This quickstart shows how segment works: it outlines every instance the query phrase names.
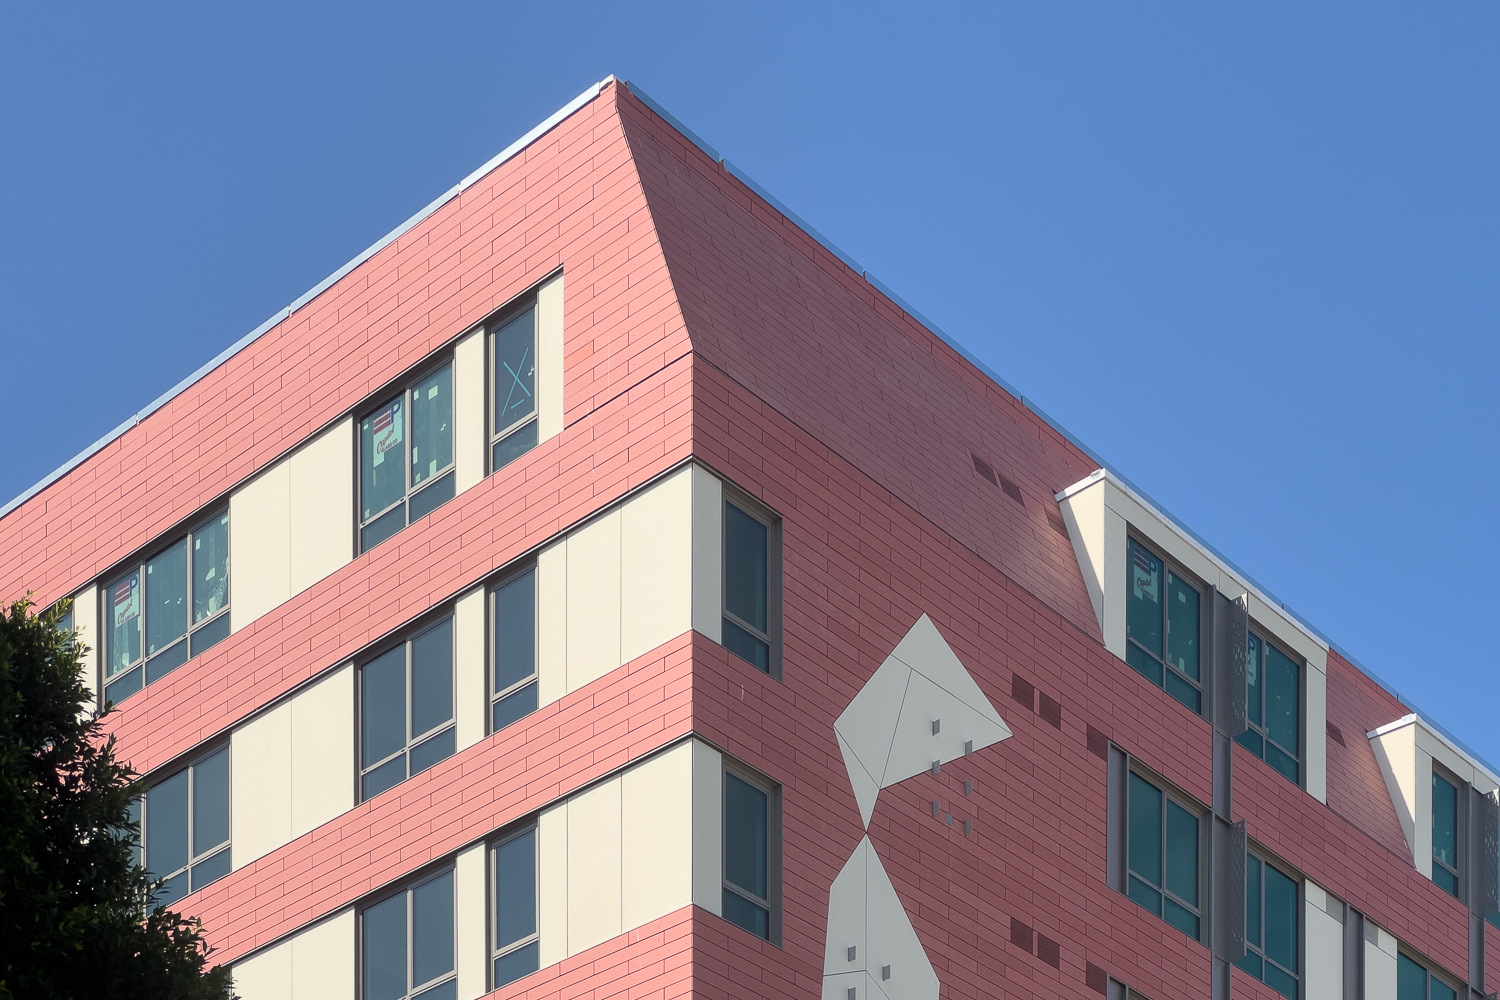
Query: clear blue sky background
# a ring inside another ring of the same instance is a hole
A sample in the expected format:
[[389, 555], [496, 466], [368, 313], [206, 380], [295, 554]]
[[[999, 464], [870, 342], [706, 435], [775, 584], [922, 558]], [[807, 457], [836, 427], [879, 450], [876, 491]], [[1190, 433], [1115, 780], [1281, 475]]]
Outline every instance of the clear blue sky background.
[[303, 292], [594, 81], [611, 72], [632, 80], [1278, 595], [1488, 759], [1500, 764], [1497, 706], [1497, 322], [1500, 318], [1500, 5], [1491, 0], [1428, 5], [1384, 3], [1134, 4], [755, 4], [90, 4], [6, 5], [0, 23], [0, 502], [15, 496]]

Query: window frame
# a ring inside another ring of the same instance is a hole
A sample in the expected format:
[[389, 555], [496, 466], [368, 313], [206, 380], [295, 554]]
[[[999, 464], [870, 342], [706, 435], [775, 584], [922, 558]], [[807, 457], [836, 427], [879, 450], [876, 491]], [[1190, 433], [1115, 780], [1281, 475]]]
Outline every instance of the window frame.
[[[501, 983], [496, 983], [495, 963], [533, 945], [540, 946], [541, 899], [540, 858], [540, 828], [536, 818], [532, 817], [496, 836], [486, 846], [486, 867], [488, 906], [487, 949], [487, 983], [490, 991], [498, 990], [524, 976]], [[528, 834], [533, 835], [533, 860], [532, 864], [534, 913], [532, 933], [502, 946], [496, 944], [496, 935], [499, 923], [498, 869], [494, 859], [498, 849]], [[538, 954], [538, 970], [542, 966]]]
[[[164, 883], [180, 875], [187, 876], [187, 890], [174, 899], [156, 905], [171, 906], [233, 872], [233, 757], [230, 740], [221, 740], [195, 751], [183, 761], [165, 770], [163, 776], [144, 783], [145, 791], [134, 798], [133, 820], [137, 831], [136, 862], [149, 873], [151, 880]], [[183, 866], [165, 874], [151, 871], [146, 829], [151, 821], [150, 792], [169, 781], [183, 774], [187, 775], [186, 820], [187, 859]], [[197, 794], [196, 769], [222, 752], [226, 755], [226, 839], [207, 852], [195, 852], [195, 809]], [[193, 881], [193, 869], [222, 853], [228, 854], [229, 869], [198, 886]]]
[[[1129, 879], [1138, 877], [1130, 866], [1130, 820], [1131, 810], [1130, 777], [1137, 777], [1162, 794], [1161, 822], [1161, 857], [1163, 876], [1161, 885], [1153, 885], [1143, 878], [1139, 879], [1166, 899], [1170, 893], [1170, 898], [1191, 911], [1198, 921], [1198, 934], [1186, 936], [1205, 944], [1208, 927], [1208, 908], [1204, 900], [1210, 882], [1211, 814], [1207, 808], [1131, 756], [1127, 756], [1122, 802], [1122, 814], [1119, 818], [1120, 884], [1114, 887], [1136, 904], [1180, 932], [1186, 934], [1161, 913], [1155, 913], [1129, 895]], [[1166, 887], [1168, 803], [1174, 803], [1197, 820], [1197, 860], [1198, 902], [1190, 904]]]
[[[355, 660], [355, 804], [371, 800], [456, 754], [448, 754], [419, 771], [412, 772], [410, 756], [413, 749], [453, 729], [456, 735], [458, 693], [457, 686], [457, 616], [453, 607], [449, 605], [435, 609], [394, 637], [375, 646], [370, 653]], [[363, 756], [366, 721], [364, 693], [366, 668], [397, 648], [405, 648], [404, 682], [406, 742], [401, 750], [395, 751], [367, 766]], [[415, 641], [445, 624], [449, 626], [450, 711], [447, 722], [417, 734], [412, 734], [413, 690], [413, 646]], [[365, 777], [401, 756], [406, 756], [406, 775], [394, 784], [371, 795], [364, 794]]]
[[[721, 778], [720, 853], [721, 892], [732, 892], [767, 912], [767, 936], [761, 939], [777, 947], [782, 945], [782, 839], [781, 835], [782, 819], [781, 786], [769, 778], [724, 756]], [[766, 873], [768, 896], [762, 899], [728, 879], [728, 792], [730, 775], [767, 794]], [[725, 916], [725, 920], [749, 934], [755, 934]]]
[[[767, 667], [763, 672], [780, 682], [782, 677], [782, 517], [771, 508], [743, 491], [724, 481], [720, 509], [720, 611], [721, 645], [728, 649], [728, 644], [722, 641], [724, 624], [729, 623], [744, 630], [753, 638], [768, 645]], [[767, 628], [764, 632], [728, 609], [729, 560], [728, 509], [731, 505], [766, 527], [766, 582]], [[759, 670], [758, 666], [731, 649], [732, 655]]]
[[[458, 976], [458, 874], [455, 859], [450, 857], [396, 882], [395, 886], [386, 886], [356, 907], [356, 995], [361, 1000], [367, 996], [365, 942], [365, 922], [368, 911], [398, 896], [405, 896], [406, 922], [405, 926], [406, 948], [405, 959], [407, 986], [400, 1000], [410, 1000], [449, 981], [456, 981]], [[415, 925], [413, 908], [414, 891], [444, 876], [453, 878], [452, 949], [452, 965], [447, 973], [421, 984], [413, 984]]]
[[[541, 414], [540, 386], [542, 374], [539, 353], [541, 337], [538, 289], [533, 288], [507, 304], [481, 323], [485, 355], [485, 474], [493, 474], [513, 462], [540, 443], [539, 427]], [[532, 314], [533, 400], [533, 406], [529, 415], [523, 416], [502, 427], [496, 427], [498, 418], [496, 397], [501, 381], [497, 371], [499, 360], [496, 344], [497, 333], [530, 310]], [[534, 440], [504, 462], [495, 464], [495, 449], [501, 443], [525, 432], [529, 425], [533, 428]]]
[[[1263, 742], [1270, 741], [1277, 750], [1296, 762], [1298, 777], [1294, 783], [1300, 788], [1306, 788], [1308, 767], [1307, 694], [1309, 665], [1304, 657], [1292, 651], [1269, 631], [1250, 618], [1247, 629], [1247, 646], [1251, 638], [1260, 644], [1259, 662], [1255, 666], [1261, 678], [1265, 678], [1265, 669], [1269, 656], [1269, 650], [1273, 648], [1298, 668], [1298, 753], [1292, 754], [1269, 735], [1265, 722], [1266, 688], [1261, 684], [1261, 723], [1257, 724], [1251, 720], [1248, 688], [1250, 672], [1249, 656], [1247, 647], [1245, 732], [1235, 737], [1235, 741], [1277, 773], [1287, 780], [1293, 780], [1266, 758]], [[1259, 751], [1246, 743], [1246, 736], [1253, 736], [1263, 743]]]
[[[208, 514], [193, 518], [181, 534], [172, 533], [170, 542], [154, 545], [100, 578], [98, 607], [96, 627], [101, 638], [96, 674], [101, 705], [111, 701], [109, 689], [139, 670], [141, 683], [121, 696], [120, 703], [183, 666], [229, 636], [232, 601], [232, 567], [228, 543], [228, 504], [213, 507]], [[147, 566], [179, 544], [185, 548], [185, 629], [181, 636], [154, 654], [147, 652], [147, 619], [150, 609], [146, 591]], [[225, 523], [225, 599], [220, 608], [199, 622], [193, 622], [194, 586], [194, 540], [204, 528], [222, 518]], [[110, 617], [113, 606], [112, 592], [133, 577], [137, 580], [137, 601], [140, 607], [135, 616], [135, 631], [139, 640], [140, 656], [123, 669], [110, 674], [116, 640]], [[164, 661], [181, 644], [186, 654], [182, 660], [152, 677], [147, 670], [152, 661]], [[205, 640], [201, 646], [193, 641], [201, 637]]]
[[[539, 579], [537, 563], [531, 561], [502, 575], [486, 587], [486, 731], [491, 734], [511, 725], [535, 711], [539, 707], [540, 661]], [[496, 620], [497, 593], [528, 576], [531, 575], [532, 649], [532, 669], [530, 674], [508, 685], [503, 689], [497, 689], [496, 677], [500, 636]], [[524, 694], [528, 686], [532, 688], [538, 703], [500, 726], [496, 726], [496, 709], [502, 704]]]
[[[1212, 668], [1212, 632], [1210, 619], [1213, 589], [1179, 562], [1164, 553], [1162, 546], [1148, 540], [1145, 535], [1128, 526], [1126, 540], [1126, 570], [1124, 611], [1126, 662], [1136, 672], [1200, 717], [1209, 717], [1211, 684], [1209, 678]], [[1157, 656], [1130, 635], [1130, 595], [1132, 558], [1130, 548], [1134, 543], [1162, 563], [1163, 570], [1161, 612], [1162, 641], [1163, 655]], [[1170, 620], [1168, 596], [1171, 580], [1175, 577], [1198, 594], [1197, 639], [1199, 678], [1194, 680], [1170, 662]], [[1161, 684], [1130, 662], [1130, 651], [1133, 646], [1161, 666], [1164, 672]], [[1198, 707], [1186, 703], [1168, 686], [1167, 681], [1173, 674], [1197, 693]]]
[[[366, 402], [354, 410], [354, 551], [357, 556], [371, 550], [450, 501], [456, 496], [457, 451], [454, 352], [451, 346], [438, 352], [373, 395], [374, 402]], [[403, 419], [402, 465], [405, 488], [402, 496], [365, 519], [363, 515], [364, 474], [363, 453], [363, 423], [391, 403], [399, 395], [404, 410]], [[424, 483], [413, 487], [410, 452], [413, 442], [413, 415], [412, 398], [414, 386], [445, 368], [449, 368], [450, 416], [450, 460], [446, 465], [432, 473]], [[404, 524], [369, 545], [365, 543], [365, 531], [398, 508], [405, 510]], [[415, 518], [411, 517], [411, 502], [434, 487], [439, 489], [446, 480], [454, 495], [438, 501]]]
[[[1252, 944], [1252, 935], [1247, 912], [1245, 927], [1245, 957], [1233, 964], [1279, 994], [1286, 996], [1264, 978], [1264, 973], [1257, 975], [1240, 964], [1245, 958], [1258, 957], [1263, 964], [1272, 962], [1276, 968], [1292, 976], [1296, 982], [1298, 1000], [1305, 998], [1306, 988], [1306, 881], [1300, 873], [1255, 845], [1248, 845], [1243, 861], [1246, 867], [1245, 878], [1245, 904], [1249, 905], [1248, 863], [1252, 858], [1261, 865], [1257, 906], [1260, 917], [1260, 945]], [[1265, 889], [1266, 883], [1265, 870], [1268, 866], [1293, 883], [1296, 893], [1293, 911], [1296, 924], [1294, 935], [1297, 969], [1291, 970], [1265, 955], [1265, 928], [1266, 916]]]
[[[1430, 880], [1461, 902], [1467, 903], [1465, 860], [1467, 852], [1467, 790], [1469, 786], [1436, 760], [1432, 760], [1432, 781], [1442, 780], [1454, 788], [1454, 843], [1456, 866], [1449, 866], [1438, 858], [1433, 838], [1429, 837], [1429, 846], [1432, 856], [1428, 875]], [[1452, 875], [1454, 887], [1451, 891], [1436, 878], [1438, 867]], [[1437, 817], [1435, 800], [1429, 796], [1429, 824], [1435, 825]]]

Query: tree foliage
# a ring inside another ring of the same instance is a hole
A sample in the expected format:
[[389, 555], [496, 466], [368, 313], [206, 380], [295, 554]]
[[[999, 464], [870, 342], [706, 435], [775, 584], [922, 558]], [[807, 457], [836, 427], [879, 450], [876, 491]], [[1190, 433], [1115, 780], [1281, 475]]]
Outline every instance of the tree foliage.
[[34, 614], [29, 598], [0, 608], [0, 1000], [97, 997], [124, 1000], [223, 1000], [231, 995], [228, 967], [208, 968], [208, 949], [198, 922], [151, 904], [155, 884], [136, 862], [138, 838], [129, 804], [141, 791], [129, 766], [116, 759], [113, 737], [103, 734], [100, 714], [91, 713], [76, 640], [57, 629], [62, 607]]

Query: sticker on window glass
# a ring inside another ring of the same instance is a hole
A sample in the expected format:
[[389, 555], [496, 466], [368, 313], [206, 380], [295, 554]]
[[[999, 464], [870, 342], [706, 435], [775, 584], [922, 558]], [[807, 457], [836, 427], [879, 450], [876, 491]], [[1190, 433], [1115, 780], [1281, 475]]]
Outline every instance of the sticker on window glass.
[[1132, 580], [1134, 598], [1145, 599], [1155, 603], [1159, 601], [1158, 592], [1160, 581], [1160, 563], [1142, 548], [1135, 547], [1133, 553]]
[[373, 438], [373, 454], [372, 465], [377, 466], [383, 464], [385, 452], [400, 445], [403, 440], [403, 421], [401, 417], [401, 401], [398, 399], [375, 415], [372, 426]]
[[140, 609], [139, 600], [138, 578], [133, 575], [131, 577], [117, 585], [113, 594], [113, 623], [116, 628], [137, 617]]

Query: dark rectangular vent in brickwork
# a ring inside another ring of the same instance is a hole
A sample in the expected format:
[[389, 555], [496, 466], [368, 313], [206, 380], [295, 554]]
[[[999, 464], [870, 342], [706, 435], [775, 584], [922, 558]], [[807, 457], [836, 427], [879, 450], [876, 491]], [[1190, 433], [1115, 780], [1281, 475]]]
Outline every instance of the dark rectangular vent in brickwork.
[[1010, 939], [1012, 944], [1023, 949], [1029, 953], [1032, 953], [1033, 929], [1015, 918], [1011, 918], [1010, 927]]
[[1040, 699], [1039, 713], [1044, 721], [1056, 728], [1061, 729], [1062, 725], [1062, 708], [1061, 703], [1042, 692]]
[[1047, 517], [1049, 524], [1055, 532], [1065, 538], [1070, 538], [1066, 523], [1062, 516], [1057, 511], [1048, 509], [1047, 513]]
[[1037, 937], [1037, 957], [1054, 968], [1060, 968], [1060, 947], [1059, 943], [1039, 933]]
[[1012, 684], [1012, 698], [1017, 702], [1024, 705], [1030, 710], [1034, 710], [1035, 698], [1035, 691], [1034, 686], [1019, 675], [1014, 674]]
[[1108, 976], [1104, 969], [1088, 961], [1086, 965], [1085, 981], [1087, 988], [1101, 994], [1106, 994], [1108, 990]]
[[1103, 759], [1108, 760], [1108, 737], [1090, 724], [1087, 728], [1087, 748], [1089, 752]]
[[991, 466], [976, 455], [971, 454], [975, 470], [992, 484], [996, 484], [996, 478]]
[[1347, 746], [1344, 739], [1341, 729], [1335, 724], [1331, 722], [1326, 723], [1328, 737], [1332, 739], [1342, 746]]
[[998, 475], [999, 484], [1006, 495], [1019, 504], [1024, 505], [1024, 501], [1023, 496], [1018, 486], [1003, 475]]

